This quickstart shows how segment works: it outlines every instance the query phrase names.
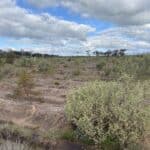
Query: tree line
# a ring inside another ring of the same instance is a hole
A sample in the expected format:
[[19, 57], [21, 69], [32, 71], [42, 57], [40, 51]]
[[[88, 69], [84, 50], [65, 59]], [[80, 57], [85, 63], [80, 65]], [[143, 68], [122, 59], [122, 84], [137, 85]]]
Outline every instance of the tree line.
[[11, 49], [7, 51], [5, 51], [1, 49], [0, 50], [0, 57], [13, 57], [18, 58], [22, 56], [31, 57], [58, 57], [58, 55], [43, 54], [39, 53], [33, 53], [29, 51], [20, 50], [20, 51], [11, 50]]
[[108, 56], [106, 57], [113, 56], [124, 56], [126, 51], [128, 50], [126, 49], [119, 49], [115, 50], [109, 50], [105, 52], [98, 51], [94, 51], [93, 54], [96, 56]]

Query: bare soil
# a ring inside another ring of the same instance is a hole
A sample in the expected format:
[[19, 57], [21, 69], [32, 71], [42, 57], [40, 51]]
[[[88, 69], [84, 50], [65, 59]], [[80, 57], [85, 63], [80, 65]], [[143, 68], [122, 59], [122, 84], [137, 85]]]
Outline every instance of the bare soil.
[[[0, 83], [0, 120], [11, 122], [18, 125], [25, 127], [35, 128], [39, 128], [43, 130], [46, 130], [52, 128], [61, 128], [65, 127], [66, 123], [66, 120], [64, 112], [64, 108], [66, 99], [67, 92], [73, 88], [79, 85], [83, 84], [83, 82], [75, 80], [67, 80], [61, 79], [61, 76], [57, 77], [53, 77], [38, 76], [36, 80], [36, 92], [39, 93], [38, 96], [40, 95], [42, 102], [39, 101], [33, 98], [26, 100], [20, 98], [16, 100], [10, 97], [13, 93], [13, 91], [16, 85], [15, 81], [17, 80], [15, 79], [6, 79], [1, 82]], [[55, 83], [57, 80], [57, 84]]]

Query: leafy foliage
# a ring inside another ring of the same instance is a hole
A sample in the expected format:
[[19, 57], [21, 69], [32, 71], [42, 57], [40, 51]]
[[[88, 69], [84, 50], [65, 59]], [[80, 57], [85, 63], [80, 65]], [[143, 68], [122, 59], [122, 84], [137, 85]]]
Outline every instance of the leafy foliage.
[[[133, 82], [132, 79], [126, 76], [115, 82], [113, 81], [108, 82], [104, 81], [95, 82], [89, 83], [82, 87], [73, 91], [69, 94], [67, 103], [66, 108], [66, 113], [67, 117], [72, 123], [76, 125], [80, 136], [84, 136], [89, 138], [89, 139], [93, 140], [96, 145], [105, 145], [109, 143], [118, 147], [123, 148], [127, 147], [132, 143], [137, 142], [138, 139], [142, 137], [145, 129], [145, 114], [143, 110], [141, 102], [144, 101], [144, 94], [145, 92], [143, 83], [137, 82]], [[149, 89], [150, 91], [150, 86]]]

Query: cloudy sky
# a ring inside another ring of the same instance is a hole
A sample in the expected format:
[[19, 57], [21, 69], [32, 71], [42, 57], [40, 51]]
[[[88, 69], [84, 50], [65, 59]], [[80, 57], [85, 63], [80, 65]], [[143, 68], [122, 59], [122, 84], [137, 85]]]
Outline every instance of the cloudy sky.
[[100, 50], [104, 51], [108, 49], [127, 48], [129, 53], [135, 53], [150, 52], [150, 0], [108, 0], [110, 1], [103, 0], [0, 0], [0, 48], [6, 49], [8, 48], [21, 49], [21, 48], [37, 52], [64, 55], [68, 55], [85, 54], [86, 50]]

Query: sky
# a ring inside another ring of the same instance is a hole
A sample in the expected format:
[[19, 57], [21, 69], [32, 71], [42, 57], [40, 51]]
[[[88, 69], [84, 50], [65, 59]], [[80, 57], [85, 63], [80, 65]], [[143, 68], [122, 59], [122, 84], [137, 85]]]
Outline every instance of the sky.
[[137, 53], [150, 52], [150, 0], [108, 0], [110, 1], [102, 0], [0, 0], [0, 49], [6, 49], [11, 48], [17, 50], [23, 49], [28, 50], [32, 52], [36, 52], [60, 55], [85, 55], [87, 50], [91, 52], [98, 50], [103, 51], [123, 48], [128, 49], [128, 53], [135, 54]]

